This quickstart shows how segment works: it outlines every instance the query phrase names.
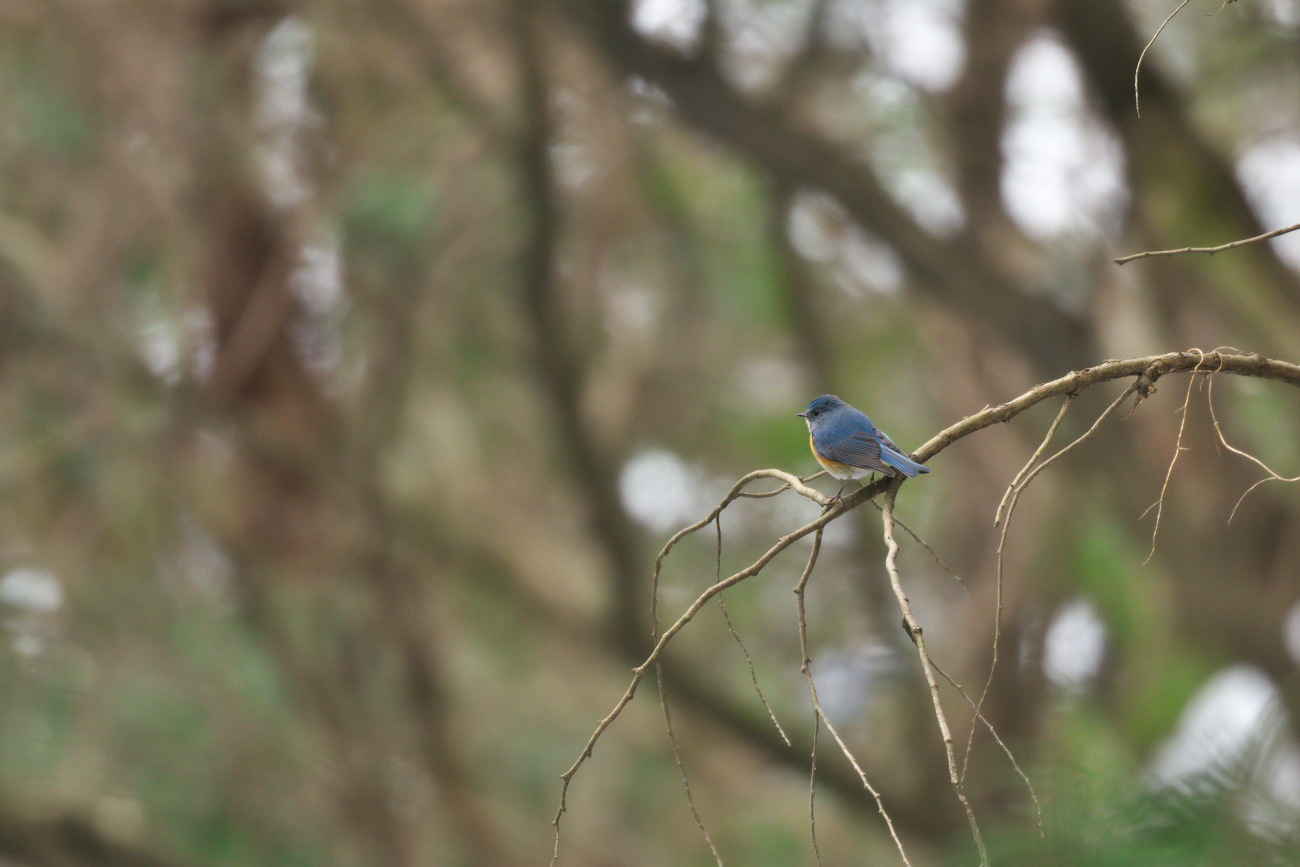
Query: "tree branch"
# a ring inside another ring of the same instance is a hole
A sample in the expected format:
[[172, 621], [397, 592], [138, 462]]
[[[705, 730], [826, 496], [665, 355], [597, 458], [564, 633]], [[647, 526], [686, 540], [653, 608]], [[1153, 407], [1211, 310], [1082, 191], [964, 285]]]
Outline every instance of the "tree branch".
[[1186, 253], [1204, 253], [1211, 256], [1217, 253], [1262, 241], [1268, 240], [1300, 229], [1300, 222], [1293, 225], [1278, 229], [1253, 237], [1236, 241], [1213, 247], [1186, 247], [1174, 249], [1142, 252], [1114, 259], [1114, 263], [1121, 266], [1129, 262], [1145, 258], [1176, 255]]
[[[1120, 360], [1110, 360], [1039, 385], [1011, 401], [983, 410], [952, 425], [933, 437], [914, 453], [915, 459], [925, 462], [959, 439], [995, 423], [1005, 423], [1044, 399], [1076, 392], [1101, 382], [1136, 376], [1135, 390], [1143, 399], [1153, 391], [1157, 380], [1168, 373], [1192, 370], [1204, 361], [1206, 372], [1226, 372], [1259, 378], [1278, 380], [1300, 388], [1300, 365], [1271, 359], [1259, 355], [1215, 352], [1203, 353], [1195, 350]], [[846, 508], [861, 502], [856, 493], [844, 499]]]
[[966, 814], [974, 841], [979, 852], [981, 864], [988, 867], [988, 856], [979, 826], [965, 791], [963, 777], [957, 770], [953, 737], [944, 712], [931, 660], [926, 647], [922, 628], [912, 612], [909, 600], [902, 586], [896, 560], [899, 550], [895, 535], [894, 504], [902, 480], [894, 478], [885, 491], [882, 513], [883, 536], [887, 549], [885, 564], [890, 582], [902, 614], [903, 625], [917, 650], [926, 682], [929, 689], [946, 756], [950, 782]]

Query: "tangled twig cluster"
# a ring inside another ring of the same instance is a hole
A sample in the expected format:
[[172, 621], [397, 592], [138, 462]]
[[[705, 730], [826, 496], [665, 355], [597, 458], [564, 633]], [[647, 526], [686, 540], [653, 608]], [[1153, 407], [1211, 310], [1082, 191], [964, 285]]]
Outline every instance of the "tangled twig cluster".
[[[824, 711], [811, 673], [804, 594], [820, 553], [822, 534], [827, 524], [883, 494], [880, 504], [886, 550], [885, 566], [907, 633], [917, 649], [946, 753], [951, 786], [962, 805], [983, 865], [989, 861], [979, 826], [964, 789], [970, 741], [959, 770], [950, 727], [939, 695], [936, 673], [954, 686], [973, 709], [972, 732], [977, 722], [988, 728], [1027, 786], [1041, 819], [1041, 810], [1031, 782], [980, 710], [996, 665], [1002, 600], [1003, 556], [1012, 516], [1019, 498], [1029, 484], [1048, 467], [1094, 435], [1104, 422], [1131, 396], [1133, 409], [1155, 390], [1157, 381], [1169, 373], [1187, 372], [1193, 376], [1182, 408], [1183, 420], [1159, 501], [1152, 507], [1159, 508], [1179, 451], [1194, 377], [1227, 374], [1275, 380], [1300, 388], [1300, 366], [1255, 355], [1217, 350], [1209, 352], [1194, 350], [1105, 362], [1038, 385], [1011, 401], [984, 409], [940, 431], [913, 454], [917, 460], [927, 461], [957, 441], [991, 425], [1007, 422], [1044, 400], [1062, 396], [1062, 406], [1038, 447], [1011, 482], [998, 507], [993, 524], [1001, 525], [997, 574], [998, 587], [992, 663], [980, 698], [975, 701], [929, 657], [923, 628], [912, 611], [897, 565], [895, 502], [903, 479], [876, 479], [841, 499], [831, 499], [808, 485], [806, 480], [777, 469], [756, 470], [741, 478], [706, 517], [672, 535], [655, 561], [653, 585], [655, 597], [664, 560], [682, 539], [710, 525], [717, 526], [718, 571], [714, 581], [661, 633], [657, 599], [652, 605], [654, 648], [634, 670], [628, 687], [608, 715], [599, 722], [578, 758], [563, 775], [558, 809], [554, 819], [555, 845], [552, 865], [558, 860], [561, 827], [569, 786], [603, 734], [629, 704], [647, 674], [658, 667], [667, 645], [707, 604], [725, 590], [759, 574], [782, 551], [811, 534], [813, 546], [796, 588], [802, 672], [807, 680], [814, 711], [814, 734], [824, 725], [855, 770], [864, 788], [875, 800], [904, 864], [910, 862], [881, 796]], [[773, 497], [790, 490], [822, 506], [819, 517], [782, 536], [749, 566], [724, 578], [721, 574], [721, 515], [736, 499]], [[1133, 378], [1081, 436], [1040, 462], [1068, 409], [1083, 390], [1100, 384]], [[681, 761], [660, 677], [661, 703], [691, 810], [719, 865], [722, 861], [695, 806]], [[1217, 437], [1228, 450], [1252, 460], [1270, 474], [1265, 480], [1298, 481], [1279, 475], [1254, 456], [1229, 445], [1215, 416]], [[811, 763], [809, 811], [814, 850], [817, 846], [815, 817], [816, 739]], [[746, 489], [755, 481], [771, 478], [781, 483], [774, 489], [755, 492]], [[737, 641], [741, 641], [728, 617], [728, 625]], [[765, 698], [761, 699], [775, 722], [775, 716]]]

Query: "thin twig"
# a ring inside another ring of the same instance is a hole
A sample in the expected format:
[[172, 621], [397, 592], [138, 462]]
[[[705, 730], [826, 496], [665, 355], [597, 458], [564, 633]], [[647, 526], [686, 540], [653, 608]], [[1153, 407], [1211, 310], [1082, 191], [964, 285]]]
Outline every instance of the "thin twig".
[[1024, 479], [1050, 443], [1064, 416], [1077, 398], [1077, 393], [1067, 394], [1057, 415], [1051, 424], [1040, 444], [1013, 479], [1004, 493], [995, 514], [993, 525], [997, 528], [1003, 519], [1005, 507], [1014, 490], [1019, 488]]
[[[753, 687], [774, 725], [779, 735], [788, 747], [792, 745], [791, 741], [784, 730], [760, 686], [752, 657], [748, 649], [735, 627], [731, 618], [724, 599], [724, 594], [719, 593], [718, 602], [729, 632], [742, 651], [748, 666]], [[714, 521], [717, 531], [717, 541], [715, 565], [715, 582], [721, 580], [722, 534], [721, 527], [721, 518], [719, 514]]]
[[820, 728], [820, 716], [815, 713], [810, 756], [809, 789], [809, 806], [810, 836], [815, 856], [816, 864], [820, 866], [822, 862], [816, 831], [816, 818], [815, 807], [818, 739]]
[[823, 529], [819, 527], [814, 538], [812, 551], [795, 590], [799, 628], [799, 638], [802, 657], [801, 670], [807, 681], [816, 719], [823, 722], [844, 755], [856, 771], [864, 787], [873, 797], [905, 865], [912, 867], [880, 794], [870, 783], [861, 766], [823, 710], [811, 670], [811, 659], [808, 646], [805, 601], [805, 591], [819, 552]]
[[[930, 661], [935, 671], [949, 683], [961, 696], [974, 711], [976, 719], [983, 723], [1009, 760], [1013, 767], [1024, 783], [1035, 807], [1040, 837], [1045, 837], [1042, 815], [1042, 807], [1035, 790], [1029, 777], [1023, 770], [1009, 748], [1002, 739], [992, 724], [983, 714], [961, 686], [936, 663]], [[963, 778], [965, 774], [965, 768], [963, 768]]]
[[[928, 552], [938, 565], [965, 589], [965, 582], [937, 553], [934, 548], [900, 519], [895, 518], [897, 525], [901, 528]], [[874, 498], [870, 504], [879, 511], [882, 507]]]
[[[1065, 398], [1057, 414], [1037, 448], [1008, 485], [995, 513], [994, 527], [998, 527], [1004, 517], [1004, 511], [1015, 493], [1024, 482], [1026, 476], [1041, 456], [1052, 439], [1064, 416], [1077, 397], [1078, 393], [1069, 393]], [[972, 704], [976, 717], [982, 717], [981, 708], [988, 691], [997, 664], [1000, 641], [1000, 620], [1002, 609], [1003, 578], [1001, 553], [1006, 533], [1004, 529], [1000, 539], [995, 602], [995, 624], [990, 671], [980, 696], [979, 704]], [[964, 781], [968, 769], [975, 731], [975, 727], [972, 720], [964, 753], [961, 776]]]
[[666, 728], [675, 762], [678, 768], [685, 793], [688, 808], [705, 841], [713, 855], [718, 867], [724, 867], [723, 861], [695, 804], [687, 773], [673, 727], [671, 713], [668, 702], [664, 680], [660, 664], [656, 662], [655, 669], [660, 701], [664, 716]]
[[988, 856], [979, 826], [964, 789], [962, 777], [958, 774], [952, 735], [946, 719], [922, 630], [911, 609], [909, 600], [903, 589], [896, 562], [899, 547], [895, 537], [894, 504], [901, 481], [894, 478], [885, 490], [882, 513], [883, 536], [887, 549], [885, 564], [889, 579], [900, 608], [906, 628], [918, 651], [924, 675], [928, 685], [945, 749], [951, 784], [966, 814], [973, 838], [980, 856], [981, 866], [988, 867]]
[[1031, 471], [1018, 488], [1008, 509], [1007, 522], [1021, 491], [1025, 490], [1033, 479], [1054, 462], [1072, 451], [1094, 434], [1104, 420], [1130, 395], [1137, 391], [1139, 387], [1137, 384], [1131, 384], [1101, 413], [1090, 428], [1081, 436], [1040, 464]]
[[[1156, 550], [1156, 543], [1163, 510], [1163, 504], [1174, 467], [1181, 452], [1186, 450], [1181, 445], [1188, 415], [1191, 393], [1196, 380], [1194, 375], [1189, 378], [1184, 402], [1181, 408], [1181, 417], [1173, 453], [1169, 462], [1158, 500], [1145, 510], [1138, 520], [1145, 518], [1152, 508], [1157, 509], [1152, 534], [1150, 551], [1143, 562], [1144, 566], [1152, 559]], [[1200, 364], [1191, 372], [1194, 374], [1200, 371]]]
[[1146, 54], [1163, 30], [1178, 13], [1191, 0], [1182, 0], [1179, 6], [1168, 16], [1148, 42], [1143, 49], [1136, 64], [1134, 76], [1135, 112], [1140, 119], [1140, 101], [1138, 80], [1141, 66]]
[[[709, 600], [726, 589], [758, 573], [776, 556], [800, 538], [819, 530], [836, 517], [861, 504], [872, 488], [868, 487], [854, 493], [833, 505], [812, 522], [782, 537], [760, 557], [749, 566], [706, 589], [657, 640], [653, 649], [644, 661], [633, 670], [633, 676], [625, 692], [607, 716], [600, 720], [579, 756], [567, 771], [561, 775], [562, 785], [559, 805], [552, 824], [555, 830], [555, 844], [551, 865], [557, 863], [559, 855], [560, 828], [563, 815], [567, 810], [567, 791], [575, 774], [592, 754], [595, 744], [633, 698], [646, 673], [657, 664], [668, 644], [698, 613]], [[765, 470], [750, 474], [745, 478], [769, 475], [785, 476], [789, 475], [773, 470]]]
[[1121, 266], [1129, 262], [1145, 258], [1176, 255], [1186, 253], [1203, 253], [1210, 255], [1247, 245], [1271, 239], [1300, 229], [1300, 222], [1286, 227], [1270, 231], [1263, 234], [1213, 247], [1186, 247], [1175, 249], [1142, 252], [1114, 259], [1114, 263]]

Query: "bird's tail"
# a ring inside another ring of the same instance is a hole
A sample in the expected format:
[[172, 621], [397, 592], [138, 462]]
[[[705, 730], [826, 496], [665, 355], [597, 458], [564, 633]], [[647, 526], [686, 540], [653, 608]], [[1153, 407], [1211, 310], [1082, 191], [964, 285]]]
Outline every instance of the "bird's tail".
[[885, 447], [881, 452], [881, 459], [890, 466], [897, 469], [910, 478], [914, 477], [919, 474], [925, 474], [930, 472], [929, 468]]

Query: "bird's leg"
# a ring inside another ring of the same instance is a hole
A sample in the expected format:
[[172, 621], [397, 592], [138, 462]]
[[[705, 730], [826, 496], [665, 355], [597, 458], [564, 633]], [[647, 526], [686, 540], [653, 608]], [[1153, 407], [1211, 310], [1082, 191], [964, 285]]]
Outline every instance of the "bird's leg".
[[841, 495], [849, 480], [846, 479], [837, 493], [827, 501], [825, 508], [829, 508], [841, 502]]

